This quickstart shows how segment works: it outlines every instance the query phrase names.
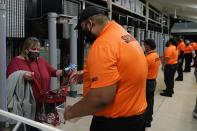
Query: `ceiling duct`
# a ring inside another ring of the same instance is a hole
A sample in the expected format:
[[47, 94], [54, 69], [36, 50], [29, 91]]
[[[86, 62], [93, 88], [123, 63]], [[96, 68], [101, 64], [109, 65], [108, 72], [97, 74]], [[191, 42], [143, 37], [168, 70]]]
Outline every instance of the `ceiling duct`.
[[175, 23], [172, 28], [171, 31], [171, 33], [180, 34], [197, 34], [197, 23], [195, 22], [185, 22], [183, 23]]

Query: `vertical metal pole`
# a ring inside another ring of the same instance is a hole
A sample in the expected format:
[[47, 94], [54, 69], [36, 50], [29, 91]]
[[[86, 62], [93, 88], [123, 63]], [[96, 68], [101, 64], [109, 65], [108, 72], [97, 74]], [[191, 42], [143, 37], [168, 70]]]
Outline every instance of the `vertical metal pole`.
[[[70, 63], [75, 64], [77, 64], [77, 30], [76, 32], [75, 27], [77, 23], [77, 17], [76, 17], [72, 18], [72, 19], [70, 23], [70, 34], [71, 32], [70, 37]], [[70, 96], [72, 97], [76, 97], [77, 93], [77, 89], [75, 84], [74, 84], [70, 86]]]
[[138, 29], [135, 31], [137, 31], [137, 35], [136, 38], [140, 44], [140, 33], [141, 29], [140, 28], [136, 28]]
[[164, 23], [163, 19], [164, 21], [164, 14], [162, 12], [161, 21], [161, 32], [163, 35], [163, 29]]
[[107, 4], [108, 8], [110, 11], [108, 12], [108, 16], [111, 21], [112, 17], [112, 0], [107, 0]]
[[141, 29], [141, 41], [145, 39], [144, 34], [145, 34], [145, 30], [143, 29]]
[[146, 5], [146, 19], [145, 17], [146, 23], [146, 38], [150, 37], [148, 35], [148, 27], [149, 13], [149, 2], [147, 0]]
[[[6, 5], [4, 4], [0, 4], [0, 109], [5, 110], [6, 110], [6, 99], [7, 95], [6, 97], [7, 92], [6, 87]], [[5, 117], [4, 119], [1, 115], [0, 117], [0, 121], [5, 121]]]
[[[163, 53], [164, 37], [164, 27], [163, 29], [164, 25], [164, 14], [162, 12], [161, 23], [161, 30], [160, 43], [160, 51], [159, 52], [161, 56]], [[161, 49], [161, 47], [162, 47], [162, 48]]]
[[154, 31], [154, 38], [156, 46], [156, 50], [159, 51], [157, 50], [158, 40], [158, 32]]
[[70, 35], [69, 24], [67, 23], [63, 23], [63, 38], [68, 39], [69, 39]]
[[83, 0], [82, 3], [82, 10], [84, 10], [86, 5], [85, 0]]
[[5, 94], [6, 84], [6, 8], [5, 4], [0, 4], [0, 94], [1, 92], [0, 96], [1, 98], [0, 103], [1, 101], [0, 106], [2, 110], [5, 105], [5, 102], [4, 104], [5, 100], [6, 95], [5, 97], [6, 92]]
[[168, 36], [170, 36], [170, 16], [168, 16], [168, 25], [167, 23], [168, 27]]
[[[48, 29], [49, 45], [49, 63], [55, 68], [57, 68], [57, 46], [55, 45], [57, 45], [56, 41], [57, 43], [56, 28], [56, 22], [57, 14], [55, 13], [48, 13]], [[57, 87], [57, 78], [51, 78], [51, 89], [56, 89]]]

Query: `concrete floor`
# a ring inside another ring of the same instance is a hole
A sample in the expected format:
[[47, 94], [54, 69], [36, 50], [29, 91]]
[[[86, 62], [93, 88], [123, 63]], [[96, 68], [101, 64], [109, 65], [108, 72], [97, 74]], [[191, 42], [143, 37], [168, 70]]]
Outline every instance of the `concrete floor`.
[[[193, 119], [192, 112], [194, 108], [197, 94], [197, 83], [195, 82], [195, 78], [193, 72], [193, 68], [191, 73], [184, 73], [184, 81], [176, 82], [175, 83], [175, 93], [172, 98], [164, 97], [159, 95], [159, 94], [165, 87], [163, 76], [163, 72], [161, 71], [160, 70], [157, 82], [157, 88], [155, 94], [155, 98], [154, 113], [152, 125], [151, 127], [146, 129], [146, 131], [197, 131], [197, 119]], [[61, 124], [61, 125], [57, 127], [66, 131], [89, 131], [90, 122], [92, 117], [91, 116], [87, 116], [82, 118], [81, 117], [78, 121], [74, 120], [69, 122], [66, 122], [66, 124]], [[73, 104], [79, 100], [80, 100], [80, 97], [76, 98], [68, 98], [67, 101], [68, 104]], [[79, 92], [81, 92], [81, 86], [79, 86]]]

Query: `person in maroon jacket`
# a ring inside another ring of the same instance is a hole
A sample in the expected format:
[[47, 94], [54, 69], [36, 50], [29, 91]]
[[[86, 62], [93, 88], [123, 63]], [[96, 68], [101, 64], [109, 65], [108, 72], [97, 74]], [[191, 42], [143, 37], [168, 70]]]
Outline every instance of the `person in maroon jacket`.
[[[64, 75], [64, 71], [63, 70], [55, 69], [45, 60], [41, 57], [39, 57], [40, 45], [40, 44], [39, 40], [35, 37], [30, 37], [26, 39], [22, 48], [20, 55], [19, 55], [12, 59], [7, 68], [6, 76], [7, 78], [13, 73], [20, 70], [27, 71], [24, 75], [24, 79], [31, 81], [32, 85], [33, 94], [36, 102], [36, 114], [35, 118], [40, 111], [42, 100], [42, 93], [50, 90], [50, 81], [51, 81], [50, 77], [58, 77]], [[40, 120], [35, 119], [38, 121]]]

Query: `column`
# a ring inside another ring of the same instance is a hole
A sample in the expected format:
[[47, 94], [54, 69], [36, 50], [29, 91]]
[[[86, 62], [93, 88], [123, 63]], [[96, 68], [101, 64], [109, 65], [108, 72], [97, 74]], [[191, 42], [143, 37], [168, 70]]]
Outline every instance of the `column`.
[[[75, 26], [77, 25], [77, 17], [75, 17], [71, 19], [69, 25], [70, 23], [70, 63], [75, 64], [77, 64], [77, 30], [75, 30]], [[70, 86], [70, 96], [72, 97], [76, 97], [77, 95], [77, 85], [74, 84]]]
[[[6, 102], [7, 94], [6, 96], [7, 92], [6, 87], [7, 87], [6, 82], [6, 5], [4, 4], [0, 4], [0, 109], [6, 110], [7, 105]], [[0, 121], [4, 121], [6, 119], [1, 116], [0, 117]]]
[[[49, 41], [49, 63], [53, 66], [51, 67], [57, 68], [57, 39], [56, 26], [56, 22], [57, 14], [55, 13], [48, 13], [48, 35], [49, 39], [48, 37]], [[57, 78], [51, 78], [51, 89], [56, 89], [57, 87]]]

